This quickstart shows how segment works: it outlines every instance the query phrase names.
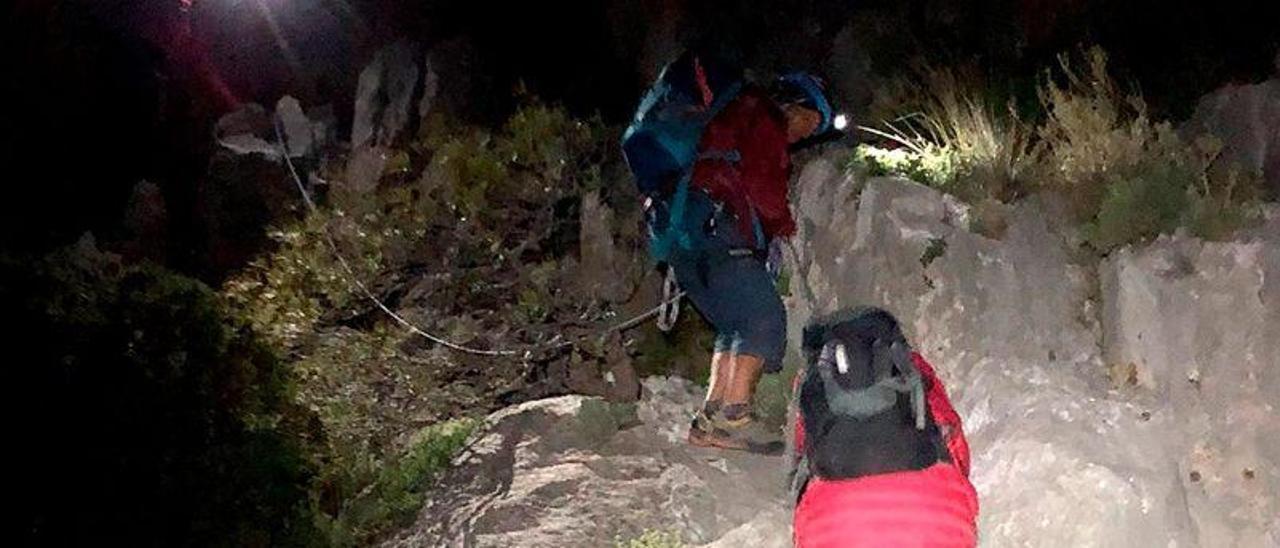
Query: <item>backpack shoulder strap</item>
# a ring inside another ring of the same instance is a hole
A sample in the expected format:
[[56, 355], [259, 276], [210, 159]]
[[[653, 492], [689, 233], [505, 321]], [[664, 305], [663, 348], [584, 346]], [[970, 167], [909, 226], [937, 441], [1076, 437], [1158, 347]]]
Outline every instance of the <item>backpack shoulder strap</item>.
[[[858, 417], [869, 417], [885, 411], [896, 404], [899, 394], [906, 394], [910, 397], [916, 429], [923, 430], [927, 427], [926, 403], [923, 382], [919, 372], [912, 364], [905, 345], [900, 340], [886, 348], [880, 344], [873, 352], [873, 360], [877, 381], [870, 386], [855, 391], [844, 391], [839, 389], [830, 366], [818, 369], [824, 380], [824, 391], [829, 408], [836, 414]], [[844, 345], [833, 339], [825, 345], [820, 358], [840, 367], [839, 362], [846, 359]], [[891, 371], [899, 371], [897, 376]]]
[[660, 235], [655, 243], [661, 252], [660, 256], [667, 257], [674, 245], [682, 245], [688, 248], [687, 236], [682, 231], [685, 212], [688, 202], [692, 172], [686, 172], [681, 178], [677, 185], [671, 200], [670, 213], [668, 221], [668, 229], [665, 233]]
[[892, 362], [895, 368], [900, 374], [897, 380], [902, 384], [898, 389], [909, 393], [918, 431], [926, 428], [927, 413], [925, 386], [921, 373], [912, 360], [909, 347], [902, 341], [895, 341], [888, 350]]
[[[691, 248], [692, 243], [689, 235], [683, 231], [693, 172], [693, 165], [686, 167], [679, 180], [670, 199], [670, 207], [666, 232], [657, 235], [651, 243], [651, 251], [655, 257], [668, 257], [675, 246]], [[742, 82], [738, 81], [729, 85], [715, 98], [703, 113], [703, 127], [734, 100], [742, 88]], [[709, 151], [699, 155], [700, 160], [704, 155], [714, 155], [716, 159], [738, 162], [742, 159], [738, 150], [731, 151]]]
[[812, 475], [807, 455], [802, 452], [790, 483], [789, 488], [790, 502], [793, 508], [798, 506]]

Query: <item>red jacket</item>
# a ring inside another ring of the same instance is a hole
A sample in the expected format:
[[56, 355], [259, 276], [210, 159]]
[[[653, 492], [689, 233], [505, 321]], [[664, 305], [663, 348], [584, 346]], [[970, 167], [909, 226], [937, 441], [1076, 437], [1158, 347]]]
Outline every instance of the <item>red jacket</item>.
[[[791, 165], [788, 147], [786, 120], [781, 111], [762, 91], [748, 87], [708, 124], [700, 141], [699, 150], [703, 157], [695, 164], [692, 179], [696, 187], [706, 190], [712, 198], [725, 204], [739, 220], [739, 229], [745, 238], [754, 239], [754, 230], [751, 224], [752, 212], [758, 217], [766, 236], [789, 236], [795, 232], [795, 223], [790, 211], [787, 196]], [[738, 161], [723, 159], [723, 154], [735, 152], [741, 157]]]
[[[795, 545], [800, 548], [874, 547], [889, 546], [971, 547], [976, 545], [977, 494], [968, 479], [970, 458], [968, 444], [964, 437], [960, 418], [951, 405], [945, 390], [931, 365], [916, 352], [911, 356], [930, 388], [926, 395], [932, 416], [942, 431], [952, 458], [952, 463], [941, 462], [924, 470], [891, 473], [846, 480], [826, 480], [817, 477], [811, 478], [793, 517]], [[796, 450], [802, 451], [804, 439], [803, 421], [796, 421]]]

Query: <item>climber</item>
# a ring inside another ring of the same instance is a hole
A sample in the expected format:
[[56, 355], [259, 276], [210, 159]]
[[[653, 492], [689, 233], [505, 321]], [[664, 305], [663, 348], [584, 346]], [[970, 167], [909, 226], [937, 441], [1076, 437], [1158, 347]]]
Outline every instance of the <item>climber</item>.
[[969, 480], [969, 452], [960, 421], [931, 365], [919, 353], [912, 352], [896, 321], [887, 311], [866, 307], [813, 322], [805, 329], [803, 344], [807, 365], [797, 378], [791, 422], [794, 431], [788, 451], [791, 480], [794, 544], [800, 548], [895, 546], [972, 547], [976, 542], [977, 495]]
[[740, 70], [711, 56], [687, 53], [667, 67], [644, 100], [624, 140], [624, 151], [646, 202], [654, 259], [672, 268], [681, 288], [717, 333], [705, 403], [693, 419], [687, 440], [694, 445], [772, 453], [782, 451], [781, 433], [754, 420], [750, 407], [761, 374], [779, 372], [785, 345], [785, 311], [771, 273], [781, 257], [781, 241], [796, 230], [787, 199], [790, 168], [789, 146], [831, 129], [834, 116], [817, 77], [798, 72], [781, 77], [768, 89], [745, 81]]

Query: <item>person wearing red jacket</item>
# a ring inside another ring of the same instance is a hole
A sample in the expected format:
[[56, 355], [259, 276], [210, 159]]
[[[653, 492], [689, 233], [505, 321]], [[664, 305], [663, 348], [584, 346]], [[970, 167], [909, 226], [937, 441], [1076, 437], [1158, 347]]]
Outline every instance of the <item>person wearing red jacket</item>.
[[692, 170], [693, 199], [712, 204], [703, 223], [713, 244], [706, 249], [674, 253], [670, 265], [692, 303], [717, 331], [706, 403], [692, 421], [687, 440], [694, 445], [772, 453], [782, 451], [781, 433], [762, 425], [752, 417], [750, 403], [762, 374], [779, 372], [785, 347], [785, 312], [766, 258], [778, 256], [779, 242], [796, 231], [787, 198], [791, 167], [789, 145], [824, 131], [831, 125], [830, 109], [814, 77], [797, 75], [784, 79], [774, 94], [756, 86], [746, 86], [739, 95], [710, 121], [699, 142], [699, 159]]
[[[895, 546], [967, 547], [976, 546], [977, 493], [969, 481], [970, 455], [961, 422], [932, 366], [918, 352], [910, 352], [910, 360], [923, 385], [928, 428], [918, 432], [909, 415], [887, 412], [880, 415], [898, 424], [889, 427], [875, 426], [875, 419], [856, 423], [856, 432], [832, 427], [832, 421], [806, 415], [825, 415], [829, 411], [825, 402], [801, 401], [793, 408], [794, 464], [805, 468], [792, 488], [797, 501], [793, 517], [794, 544], [800, 548], [868, 547]], [[796, 380], [796, 398], [825, 399], [826, 387], [814, 388], [830, 376], [804, 374]], [[900, 442], [917, 434], [922, 438], [935, 438], [933, 446], [917, 453], [926, 455], [923, 460], [909, 457]], [[896, 321], [883, 310], [871, 309], [860, 317], [869, 317], [885, 326], [884, 332], [903, 343]], [[809, 440], [805, 430], [817, 426], [825, 440]], [[876, 455], [874, 465], [859, 463], [857, 454]], [[892, 448], [881, 451], [865, 448], [868, 443]], [[834, 364], [817, 362], [809, 368], [830, 367]], [[824, 444], [819, 452], [808, 444]], [[858, 444], [857, 450], [849, 451], [850, 443]]]

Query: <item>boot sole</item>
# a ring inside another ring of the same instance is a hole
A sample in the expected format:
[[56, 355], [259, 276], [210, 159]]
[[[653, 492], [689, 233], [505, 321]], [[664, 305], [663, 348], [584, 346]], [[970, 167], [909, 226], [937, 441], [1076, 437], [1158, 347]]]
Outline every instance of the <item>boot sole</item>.
[[756, 444], [727, 438], [702, 431], [690, 429], [687, 439], [688, 443], [696, 447], [734, 450], [766, 455], [779, 455], [784, 451], [784, 444], [780, 442], [772, 442], [764, 444]]
[[739, 450], [745, 451], [749, 449], [745, 443], [739, 442], [698, 430], [690, 429], [687, 440], [689, 444], [697, 447]]

